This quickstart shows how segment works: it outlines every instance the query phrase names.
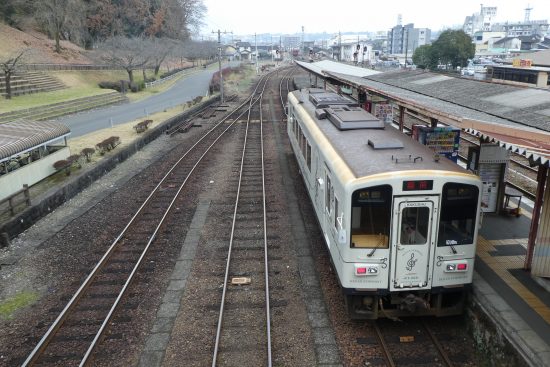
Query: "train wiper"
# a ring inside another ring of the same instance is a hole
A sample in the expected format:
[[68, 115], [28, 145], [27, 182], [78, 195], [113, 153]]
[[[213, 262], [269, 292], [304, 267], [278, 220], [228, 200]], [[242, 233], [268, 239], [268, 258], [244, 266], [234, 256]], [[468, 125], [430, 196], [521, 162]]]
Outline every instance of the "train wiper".
[[367, 257], [372, 257], [374, 253], [378, 247], [378, 244], [377, 246], [373, 248], [369, 254], [367, 254]]
[[446, 245], [450, 247], [453, 253], [453, 254], [457, 254], [457, 251], [454, 246], [456, 243], [457, 245], [456, 241], [452, 240], [447, 240], [446, 243]]
[[381, 239], [381, 240], [377, 242], [375, 246], [367, 256], [368, 257], [372, 257], [376, 250], [383, 244], [385, 240], [384, 235], [383, 237], [380, 233]]

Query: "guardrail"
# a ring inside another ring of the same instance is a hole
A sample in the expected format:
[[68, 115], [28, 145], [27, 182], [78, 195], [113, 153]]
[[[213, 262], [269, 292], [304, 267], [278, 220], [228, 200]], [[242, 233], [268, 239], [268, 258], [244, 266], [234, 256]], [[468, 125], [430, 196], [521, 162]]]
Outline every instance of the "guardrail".
[[181, 75], [188, 70], [192, 68], [191, 66], [190, 68], [186, 68], [165, 78], [159, 79], [152, 82], [149, 82], [145, 83], [145, 88], [150, 88], [163, 83], [170, 80], [175, 78]]

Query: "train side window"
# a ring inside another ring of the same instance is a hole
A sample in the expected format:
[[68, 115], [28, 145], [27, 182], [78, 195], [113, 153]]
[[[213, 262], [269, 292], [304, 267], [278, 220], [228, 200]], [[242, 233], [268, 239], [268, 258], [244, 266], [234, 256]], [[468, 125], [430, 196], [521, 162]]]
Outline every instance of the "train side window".
[[473, 244], [475, 232], [478, 207], [479, 190], [477, 186], [457, 183], [446, 183], [443, 188], [443, 192], [437, 244], [440, 246], [449, 246], [469, 244]]
[[392, 187], [389, 185], [382, 185], [356, 190], [352, 195], [351, 232], [351, 248], [389, 248], [389, 242], [392, 206]]
[[288, 120], [289, 128], [292, 132], [294, 128], [294, 118], [292, 115]]
[[325, 201], [325, 205], [326, 213], [330, 214], [331, 212], [331, 201], [333, 193], [333, 190], [330, 177], [327, 174], [326, 178], [326, 182]]
[[311, 172], [311, 165], [312, 161], [311, 154], [311, 145], [306, 140], [307, 146], [307, 151], [306, 149], [307, 158], [306, 156], [307, 166], [308, 168]]
[[301, 131], [301, 142], [300, 147], [301, 145], [302, 154], [305, 160], [306, 156], [306, 139], [304, 133], [303, 135], [303, 131]]

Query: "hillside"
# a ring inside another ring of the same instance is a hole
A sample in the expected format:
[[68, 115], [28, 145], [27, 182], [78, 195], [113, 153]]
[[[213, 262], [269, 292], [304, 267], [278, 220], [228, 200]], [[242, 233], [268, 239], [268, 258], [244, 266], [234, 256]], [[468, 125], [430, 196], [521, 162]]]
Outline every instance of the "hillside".
[[25, 63], [46, 63], [63, 64], [67, 63], [76, 64], [90, 64], [94, 62], [86, 55], [87, 51], [67, 41], [61, 41], [62, 53], [58, 55], [54, 50], [55, 42], [51, 40], [45, 35], [36, 31], [31, 30], [27, 32], [23, 32], [4, 24], [0, 23], [0, 59], [7, 57], [20, 50], [27, 49], [31, 49], [25, 57]]

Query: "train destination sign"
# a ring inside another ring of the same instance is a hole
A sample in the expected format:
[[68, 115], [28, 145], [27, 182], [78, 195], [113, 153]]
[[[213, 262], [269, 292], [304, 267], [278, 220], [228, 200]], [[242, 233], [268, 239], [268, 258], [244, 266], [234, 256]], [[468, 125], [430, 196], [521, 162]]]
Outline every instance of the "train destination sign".
[[432, 190], [433, 188], [433, 180], [410, 180], [408, 181], [403, 181], [403, 191], [413, 191]]

